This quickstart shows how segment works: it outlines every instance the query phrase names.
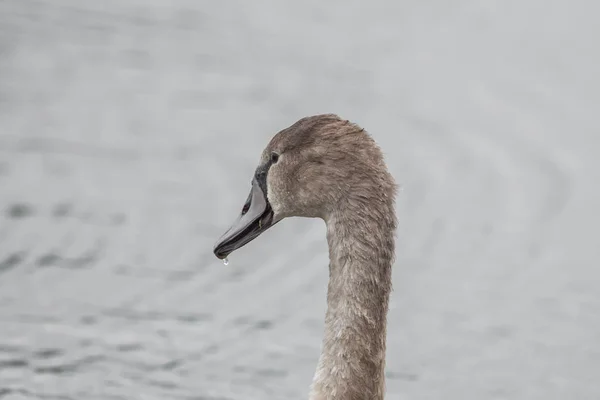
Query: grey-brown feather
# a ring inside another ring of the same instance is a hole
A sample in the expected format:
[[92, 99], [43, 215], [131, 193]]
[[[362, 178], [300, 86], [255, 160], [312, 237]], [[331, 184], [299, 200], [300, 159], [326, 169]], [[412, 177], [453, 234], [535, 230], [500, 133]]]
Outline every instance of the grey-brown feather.
[[381, 150], [367, 132], [357, 125], [332, 114], [325, 114], [303, 118], [275, 135], [262, 154], [262, 160], [266, 161], [274, 151], [279, 155], [279, 161], [271, 167], [268, 177], [268, 197], [277, 219], [292, 216], [319, 217], [326, 222], [330, 261], [330, 277], [327, 296], [327, 309], [322, 352], [312, 386], [310, 399], [363, 400], [383, 400], [385, 389], [384, 373], [386, 344], [386, 323], [391, 285], [391, 267], [394, 261], [396, 228], [395, 199], [397, 186], [386, 166]]

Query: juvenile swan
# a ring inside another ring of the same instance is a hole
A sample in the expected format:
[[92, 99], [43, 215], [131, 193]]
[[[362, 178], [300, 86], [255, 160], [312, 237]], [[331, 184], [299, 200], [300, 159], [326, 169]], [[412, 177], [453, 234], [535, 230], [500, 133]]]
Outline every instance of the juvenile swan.
[[221, 259], [243, 246], [284, 218], [293, 216], [321, 218], [326, 222], [330, 262], [324, 337], [320, 357], [310, 392], [310, 400], [380, 400], [384, 398], [385, 387], [384, 376], [388, 303], [391, 286], [391, 267], [394, 259], [396, 222], [395, 207], [396, 185], [386, 166], [380, 149], [367, 132], [355, 124], [331, 114], [306, 117], [276, 134], [263, 152], [254, 176], [250, 193], [236, 222], [218, 241], [214, 248], [214, 254]]

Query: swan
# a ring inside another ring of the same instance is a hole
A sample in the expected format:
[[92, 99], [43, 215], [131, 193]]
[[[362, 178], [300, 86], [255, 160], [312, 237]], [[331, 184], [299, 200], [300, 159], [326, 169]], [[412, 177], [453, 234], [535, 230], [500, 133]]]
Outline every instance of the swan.
[[234, 251], [245, 245], [286, 217], [301, 217], [320, 218], [325, 221], [330, 263], [324, 336], [319, 360], [310, 390], [309, 400], [382, 400], [385, 394], [385, 375], [386, 331], [389, 296], [392, 288], [391, 270], [395, 255], [395, 237], [397, 222], [395, 211], [396, 183], [387, 168], [380, 148], [363, 128], [334, 114], [323, 114], [303, 118], [275, 135], [264, 150], [252, 181], [250, 193], [237, 219], [230, 228], [215, 244], [213, 251], [217, 258], [224, 259]]

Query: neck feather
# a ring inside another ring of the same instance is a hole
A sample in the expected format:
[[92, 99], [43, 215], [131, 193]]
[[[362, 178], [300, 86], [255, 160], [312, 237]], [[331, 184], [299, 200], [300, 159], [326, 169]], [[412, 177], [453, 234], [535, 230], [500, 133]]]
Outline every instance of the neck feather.
[[327, 297], [327, 309], [322, 352], [312, 386], [311, 399], [380, 400], [384, 398], [385, 386], [384, 370], [385, 366], [387, 313], [391, 284], [391, 268], [394, 256], [396, 220], [392, 196], [386, 199], [379, 198], [364, 204], [349, 202], [342, 212], [334, 213], [326, 219], [330, 261], [330, 275]]

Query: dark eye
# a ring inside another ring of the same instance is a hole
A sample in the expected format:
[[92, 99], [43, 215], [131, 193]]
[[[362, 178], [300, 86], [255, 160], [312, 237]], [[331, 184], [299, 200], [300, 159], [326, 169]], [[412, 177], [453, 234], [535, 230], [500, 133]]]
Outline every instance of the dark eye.
[[271, 163], [274, 164], [278, 162], [279, 158], [279, 154], [273, 152], [272, 154], [271, 152]]

